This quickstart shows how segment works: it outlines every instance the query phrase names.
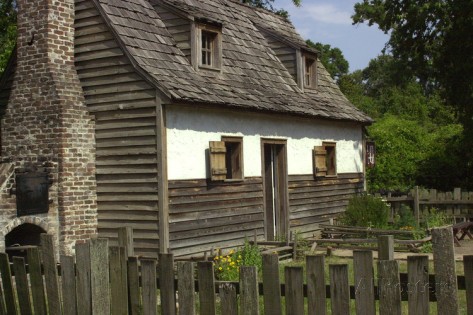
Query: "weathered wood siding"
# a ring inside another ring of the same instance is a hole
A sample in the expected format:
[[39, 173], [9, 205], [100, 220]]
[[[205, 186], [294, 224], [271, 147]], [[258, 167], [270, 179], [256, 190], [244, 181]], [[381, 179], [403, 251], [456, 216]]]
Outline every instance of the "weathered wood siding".
[[186, 56], [190, 61], [191, 55], [191, 24], [190, 20], [179, 16], [172, 12], [167, 9], [161, 5], [155, 5], [154, 7], [159, 15], [166, 26], [168, 31], [172, 34], [177, 46]]
[[261, 178], [248, 178], [241, 182], [233, 182], [213, 184], [203, 180], [175, 180], [169, 182], [170, 214], [170, 243], [173, 254], [182, 255], [202, 254], [204, 250], [234, 247], [242, 244], [245, 237], [253, 237], [255, 229], [260, 238], [263, 238], [264, 232], [263, 200], [262, 183]]
[[117, 228], [124, 226], [132, 226], [134, 234], [134, 245], [138, 255], [155, 256], [158, 250], [158, 220], [156, 116], [156, 91], [136, 73], [91, 1], [76, 0], [76, 31], [75, 50], [76, 66], [89, 110], [95, 116], [96, 128], [96, 154], [99, 236], [110, 237], [113, 243], [117, 238]]
[[266, 35], [266, 38], [270, 46], [276, 55], [297, 82], [297, 66], [296, 53], [296, 49], [295, 49], [280, 41], [274, 38], [269, 35]]
[[311, 237], [319, 234], [318, 223], [327, 223], [330, 219], [335, 217], [345, 210], [351, 196], [364, 190], [363, 175], [357, 174], [339, 174], [336, 178], [318, 179], [314, 180], [313, 175], [290, 175], [288, 182], [290, 213], [290, 227], [291, 231], [300, 233], [302, 237]]

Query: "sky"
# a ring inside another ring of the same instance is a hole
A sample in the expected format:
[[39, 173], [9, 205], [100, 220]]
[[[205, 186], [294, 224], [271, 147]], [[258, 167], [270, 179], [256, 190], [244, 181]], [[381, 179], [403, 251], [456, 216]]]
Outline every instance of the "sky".
[[338, 47], [343, 53], [350, 66], [350, 72], [356, 70], [365, 68], [371, 59], [376, 58], [381, 52], [389, 38], [388, 36], [378, 29], [376, 25], [369, 27], [365, 24], [359, 25], [352, 25], [351, 17], [354, 13], [354, 4], [362, 0], [302, 0], [302, 6], [298, 8], [293, 5], [292, 0], [277, 0], [273, 3], [275, 8], [282, 8], [289, 12], [290, 18], [300, 35], [305, 39], [309, 39], [313, 41], [331, 45], [333, 47]]

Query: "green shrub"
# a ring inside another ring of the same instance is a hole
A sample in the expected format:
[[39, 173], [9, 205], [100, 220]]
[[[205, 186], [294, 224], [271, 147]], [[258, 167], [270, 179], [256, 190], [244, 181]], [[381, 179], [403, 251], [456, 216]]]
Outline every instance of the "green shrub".
[[402, 204], [397, 215], [395, 219], [394, 226], [397, 229], [407, 230], [411, 230], [415, 228], [417, 224], [416, 221], [415, 217], [412, 210], [409, 206]]
[[426, 228], [429, 229], [436, 227], [440, 227], [452, 224], [453, 222], [452, 218], [446, 215], [445, 212], [439, 211], [439, 210], [435, 208], [431, 208], [428, 214], [424, 217], [425, 221]]
[[239, 270], [240, 266], [256, 266], [258, 269], [258, 273], [261, 274], [262, 268], [262, 256], [259, 250], [258, 246], [252, 245], [246, 240], [245, 241], [244, 246], [236, 251], [232, 250], [226, 255], [222, 255], [214, 257], [214, 267], [216, 276], [219, 280], [224, 281], [239, 281]]
[[387, 227], [388, 223], [389, 206], [380, 198], [366, 194], [353, 196], [350, 200], [346, 211], [341, 218], [341, 221], [344, 225], [383, 228]]

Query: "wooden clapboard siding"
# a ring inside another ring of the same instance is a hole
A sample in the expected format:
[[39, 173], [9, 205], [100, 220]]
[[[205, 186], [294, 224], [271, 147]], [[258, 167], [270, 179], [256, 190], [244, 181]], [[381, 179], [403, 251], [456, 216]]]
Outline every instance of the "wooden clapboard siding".
[[327, 223], [330, 219], [335, 217], [345, 210], [349, 200], [354, 194], [362, 192], [364, 186], [362, 174], [355, 173], [353, 174], [339, 174], [336, 178], [316, 179], [311, 175], [295, 175], [289, 176], [289, 181], [288, 185], [289, 191], [290, 217], [290, 227], [292, 231], [300, 233], [302, 237], [310, 237], [314, 235], [318, 235], [319, 230], [318, 223]]
[[96, 168], [99, 235], [110, 238], [112, 243], [117, 242], [117, 228], [127, 226], [133, 227], [135, 252], [139, 255], [148, 256], [157, 256], [159, 244], [158, 231], [158, 212], [156, 94], [155, 89], [138, 75], [111, 33], [91, 1], [83, 0], [76, 0], [75, 43], [75, 56], [76, 66], [89, 111], [95, 117], [96, 131]]
[[172, 251], [177, 255], [187, 255], [200, 254], [211, 248], [227, 248], [241, 245], [245, 237], [253, 237], [255, 229], [261, 238], [264, 234], [263, 197], [261, 178], [248, 178], [241, 182], [211, 183], [206, 180], [175, 180], [169, 181], [170, 219], [170, 242]]
[[168, 31], [172, 34], [177, 46], [186, 56], [190, 61], [191, 57], [191, 29], [190, 20], [179, 16], [169, 10], [161, 5], [155, 5], [154, 7], [161, 19], [165, 24]]
[[269, 35], [267, 35], [266, 38], [270, 46], [280, 60], [284, 65], [289, 72], [295, 80], [297, 77], [297, 70], [296, 49], [280, 41]]

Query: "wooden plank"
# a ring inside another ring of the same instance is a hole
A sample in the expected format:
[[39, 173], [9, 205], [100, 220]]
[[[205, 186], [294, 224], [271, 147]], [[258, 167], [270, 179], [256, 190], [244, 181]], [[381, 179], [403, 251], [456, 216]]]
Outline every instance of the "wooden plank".
[[433, 253], [434, 261], [434, 269], [436, 284], [437, 310], [438, 314], [458, 314], [458, 309], [457, 278], [452, 275], [456, 275], [455, 266], [453, 236], [452, 227], [444, 227], [442, 228], [433, 228], [431, 232], [432, 234]]
[[54, 240], [52, 235], [46, 234], [41, 234], [40, 238], [42, 258], [43, 265], [44, 271], [44, 275], [48, 309], [50, 315], [61, 315], [61, 302], [58, 278], [57, 270], [57, 266], [55, 257]]
[[215, 288], [214, 277], [213, 262], [197, 262], [198, 275], [199, 289], [199, 294], [200, 314], [204, 315], [216, 315], [215, 304]]
[[125, 248], [126, 257], [129, 257], [134, 256], [133, 237], [133, 231], [132, 227], [126, 226], [128, 227], [122, 227], [118, 229], [118, 245]]
[[129, 311], [131, 315], [137, 315], [141, 314], [141, 295], [140, 290], [139, 275], [138, 258], [135, 256], [128, 257], [127, 271], [128, 281], [129, 303]]
[[263, 284], [264, 306], [264, 315], [282, 315], [281, 300], [281, 289], [279, 277], [279, 258], [277, 254], [262, 254], [262, 262], [263, 270], [262, 268]]
[[159, 280], [161, 300], [161, 314], [176, 315], [176, 305], [174, 281], [175, 280], [174, 273], [174, 261], [173, 254], [159, 253]]
[[32, 309], [30, 298], [29, 287], [26, 271], [25, 261], [23, 257], [13, 257], [13, 270], [15, 275], [15, 279], [16, 289], [18, 295], [20, 310], [20, 314], [25, 315], [29, 315], [33, 314]]
[[257, 272], [257, 268], [254, 266], [240, 266], [240, 315], [259, 315], [259, 296], [258, 291]]
[[408, 310], [410, 315], [426, 315], [430, 314], [429, 307], [429, 264], [427, 255], [423, 255], [421, 256], [408, 256]]
[[110, 277], [111, 299], [111, 310], [112, 314], [123, 315], [128, 315], [128, 297], [127, 272], [125, 248], [116, 246], [109, 246], [109, 269]]
[[[330, 289], [331, 307], [332, 315], [343, 315], [350, 314], [350, 289], [348, 279], [348, 266], [345, 264], [333, 264], [329, 266], [330, 284]], [[383, 314], [391, 314], [389, 313], [380, 313]]]
[[90, 239], [90, 248], [91, 280], [92, 314], [110, 314], [110, 293], [109, 262], [108, 243], [107, 239], [98, 238], [98, 239]]
[[394, 239], [393, 235], [382, 235], [378, 236], [378, 259], [381, 260], [393, 260], [394, 258]]
[[152, 259], [141, 259], [141, 273], [142, 285], [143, 307], [143, 315], [157, 315], [157, 300], [156, 267], [156, 260]]
[[75, 268], [74, 257], [70, 256], [60, 255], [61, 273], [62, 294], [63, 298], [63, 308], [64, 314], [73, 315], [77, 314], [76, 286], [76, 277]]
[[[195, 315], [195, 289], [194, 264], [191, 262], [177, 262], [178, 295], [179, 309], [179, 314]], [[224, 307], [223, 300], [222, 302], [222, 307]], [[228, 314], [224, 312], [224, 314]]]
[[76, 243], [75, 253], [76, 253], [76, 279], [77, 305], [77, 314], [92, 314], [91, 289], [91, 269], [90, 253], [89, 242], [84, 243]]
[[466, 294], [466, 301], [467, 315], [473, 315], [473, 255], [465, 255], [463, 258], [464, 274], [465, 278]]
[[384, 314], [401, 315], [401, 295], [399, 275], [398, 262], [393, 260], [382, 260], [378, 262], [378, 279], [379, 301], [379, 313]]
[[[219, 293], [221, 301], [221, 313], [227, 315], [238, 315], [238, 307], [236, 289], [235, 285], [231, 283], [223, 283], [219, 285]], [[192, 315], [195, 313], [187, 313], [183, 312], [180, 314], [187, 314]]]
[[169, 217], [169, 196], [167, 166], [167, 142], [165, 112], [165, 108], [160, 99], [157, 95], [156, 100], [156, 134], [157, 138], [156, 140], [157, 146], [156, 148], [158, 164], [157, 166], [158, 170], [158, 194], [159, 198], [158, 202], [159, 212], [158, 216], [159, 224], [159, 235], [160, 253], [168, 253], [170, 245], [169, 234], [170, 234]]
[[306, 255], [306, 261], [307, 293], [308, 315], [323, 315], [327, 314], [326, 301], [325, 269], [325, 255]]
[[356, 314], [361, 315], [375, 315], [376, 313], [375, 305], [374, 282], [373, 257], [372, 251], [353, 251], [353, 261], [355, 285], [355, 298]]
[[286, 310], [286, 315], [298, 315], [304, 313], [304, 305], [303, 282], [303, 267], [293, 267], [285, 266], [285, 288]]
[[34, 314], [46, 314], [46, 304], [42, 272], [41, 269], [41, 262], [40, 251], [38, 247], [27, 249], [27, 253], [28, 265], [29, 272], [31, 285], [31, 297], [32, 295]]
[[17, 300], [15, 292], [13, 288], [13, 284], [11, 275], [11, 271], [8, 256], [6, 253], [0, 253], [0, 273], [2, 281], [2, 286], [4, 291], [5, 301], [6, 308], [7, 314], [17, 314], [17, 306], [16, 302]]

